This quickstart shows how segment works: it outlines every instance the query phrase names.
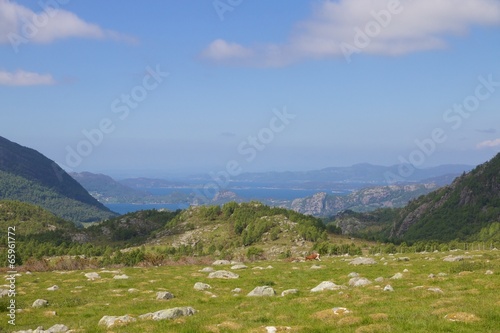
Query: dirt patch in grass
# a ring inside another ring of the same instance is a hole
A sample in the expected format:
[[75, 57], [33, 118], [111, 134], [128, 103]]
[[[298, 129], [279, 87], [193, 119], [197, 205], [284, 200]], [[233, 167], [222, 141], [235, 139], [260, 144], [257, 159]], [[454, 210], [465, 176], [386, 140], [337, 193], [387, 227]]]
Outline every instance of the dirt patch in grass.
[[446, 308], [441, 308], [437, 309], [432, 312], [433, 315], [438, 315], [438, 316], [455, 311], [458, 309], [455, 307], [444, 307]]
[[226, 321], [219, 324], [207, 326], [207, 330], [211, 332], [218, 333], [221, 329], [224, 330], [228, 330], [239, 331], [241, 330], [243, 326], [242, 325], [235, 322], [230, 321]]
[[358, 324], [362, 321], [362, 319], [361, 317], [349, 316], [348, 317], [340, 318], [342, 319], [338, 320], [337, 325], [342, 326], [350, 326]]
[[372, 320], [377, 321], [388, 320], [389, 316], [385, 313], [377, 313], [373, 314], [370, 314], [369, 316]]
[[391, 332], [391, 326], [387, 324], [372, 324], [370, 325], [362, 326], [356, 329], [355, 333], [380, 333]]
[[455, 321], [468, 323], [473, 322], [479, 321], [480, 319], [475, 315], [470, 313], [462, 312], [456, 312], [452, 313], [446, 314], [444, 318], [450, 321]]

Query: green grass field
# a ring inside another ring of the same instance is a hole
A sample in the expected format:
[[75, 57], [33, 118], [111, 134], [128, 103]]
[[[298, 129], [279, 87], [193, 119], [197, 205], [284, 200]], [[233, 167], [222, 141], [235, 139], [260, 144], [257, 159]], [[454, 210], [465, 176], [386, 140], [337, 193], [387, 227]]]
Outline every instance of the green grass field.
[[[500, 251], [454, 252], [400, 255], [411, 258], [408, 262], [395, 260], [399, 255], [372, 256], [378, 264], [355, 266], [347, 264], [352, 257], [324, 257], [321, 262], [289, 262], [284, 260], [249, 262], [246, 269], [233, 271], [241, 276], [236, 280], [208, 279], [208, 273], [199, 272], [205, 265], [181, 265], [139, 268], [109, 268], [110, 272], [95, 270], [102, 278], [90, 281], [83, 274], [92, 271], [34, 272], [16, 278], [16, 307], [23, 310], [16, 313], [16, 326], [9, 325], [7, 313], [8, 297], [0, 298], [3, 319], [0, 323], [0, 331], [8, 332], [31, 329], [42, 326], [46, 329], [55, 324], [63, 324], [75, 332], [267, 332], [266, 326], [274, 326], [280, 332], [500, 332]], [[121, 326], [104, 327], [97, 324], [104, 315], [121, 316], [127, 314], [137, 318], [140, 314], [189, 305], [198, 311], [193, 315], [164, 321], [141, 320]], [[277, 295], [272, 297], [250, 297], [246, 296], [254, 287], [268, 285], [276, 289]], [[362, 287], [350, 287], [348, 274], [354, 272], [372, 281], [370, 285]], [[316, 292], [309, 291], [323, 281], [331, 281], [346, 288], [341, 290]], [[445, 262], [441, 259], [449, 254], [474, 256], [461, 262]], [[196, 281], [211, 284], [210, 294], [193, 289]], [[176, 297], [169, 300], [155, 300], [158, 291], [169, 291]], [[44, 308], [31, 308], [32, 303], [37, 299], [45, 299], [50, 303]], [[337, 315], [332, 311], [333, 307], [346, 307], [350, 313]], [[294, 288], [300, 291], [296, 294], [280, 297], [281, 291]], [[112, 279], [117, 273], [129, 275], [129, 279], [123, 280]], [[396, 280], [390, 278], [400, 271], [404, 278]], [[231, 271], [230, 266], [213, 266], [217, 270], [222, 269]], [[393, 292], [382, 290], [388, 283], [394, 288]], [[443, 293], [427, 290], [430, 288], [440, 288]], [[46, 290], [53, 285], [60, 287], [55, 291]], [[243, 289], [238, 295], [231, 291], [236, 288]], [[445, 319], [446, 315], [454, 317], [459, 321]], [[381, 283], [373, 281], [379, 277], [385, 278]], [[311, 269], [316, 264], [322, 268]], [[494, 274], [484, 274], [489, 269]], [[446, 272], [446, 277], [437, 275]], [[428, 278], [431, 273], [437, 277]], [[130, 287], [138, 290], [130, 292]]]

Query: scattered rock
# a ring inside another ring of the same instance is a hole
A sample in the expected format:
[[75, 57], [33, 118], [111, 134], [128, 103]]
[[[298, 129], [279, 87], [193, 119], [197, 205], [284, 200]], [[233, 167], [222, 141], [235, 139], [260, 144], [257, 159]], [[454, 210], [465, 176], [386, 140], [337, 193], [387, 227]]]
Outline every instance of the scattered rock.
[[449, 274], [441, 272], [436, 275], [439, 277], [445, 277]]
[[37, 301], [36, 299], [32, 305], [33, 308], [40, 308], [48, 305], [48, 301], [43, 299], [37, 299]]
[[127, 292], [132, 293], [140, 291], [139, 290], [135, 288], [131, 288], [127, 290], [129, 291]]
[[394, 290], [392, 286], [390, 285], [386, 285], [383, 290], [386, 291], [393, 292]]
[[129, 277], [127, 275], [124, 274], [120, 275], [116, 275], [112, 278], [118, 280], [125, 279], [129, 279]]
[[200, 270], [199, 271], [199, 272], [208, 273], [215, 271], [214, 268], [210, 267], [206, 267]]
[[396, 273], [395, 275], [390, 278], [393, 279], [401, 279], [403, 278], [403, 274], [401, 273]]
[[350, 278], [359, 277], [359, 274], [355, 272], [352, 272], [348, 274], [349, 279]]
[[309, 268], [312, 269], [321, 269], [322, 267], [318, 265], [313, 265]]
[[165, 292], [157, 292], [157, 296], [156, 299], [159, 300], [168, 300], [174, 298], [174, 295], [171, 293], [167, 291], [163, 291]]
[[139, 316], [139, 319], [162, 320], [169, 319], [174, 319], [183, 316], [190, 316], [196, 313], [196, 310], [191, 307], [177, 307], [175, 308], [167, 309], [158, 311], [153, 313], [149, 313]]
[[98, 273], [94, 272], [89, 272], [91, 273], [86, 273], [85, 276], [89, 280], [91, 280], [100, 279], [101, 277]]
[[349, 285], [353, 287], [359, 287], [368, 285], [372, 283], [371, 281], [366, 278], [360, 277], [354, 277], [349, 280]]
[[374, 260], [375, 259], [363, 257], [359, 257], [354, 259], [348, 264], [353, 265], [370, 265], [378, 263]]
[[432, 278], [431, 279], [436, 277], [436, 275], [432, 273], [428, 275], [428, 278]]
[[217, 278], [230, 279], [234, 279], [239, 278], [239, 275], [232, 272], [226, 271], [220, 270], [222, 271], [218, 271], [212, 272], [208, 275], [208, 278]]
[[5, 297], [3, 296], [8, 296], [9, 292], [9, 289], [0, 289], [0, 298]]
[[196, 290], [202, 291], [213, 288], [209, 285], [205, 283], [200, 282], [196, 282], [198, 283], [195, 283], [194, 288]]
[[60, 288], [56, 285], [52, 285], [54, 286], [47, 288], [48, 291], [54, 291], [59, 289]]
[[473, 257], [469, 256], [464, 256], [460, 255], [456, 256], [450, 255], [443, 258], [443, 261], [448, 262], [454, 262], [461, 261], [465, 259], [469, 259]]
[[410, 261], [410, 258], [408, 257], [399, 257], [395, 260], [400, 261]]
[[317, 286], [312, 289], [311, 288], [311, 292], [317, 292], [327, 290], [336, 290], [343, 289], [346, 287], [338, 285], [330, 281], [323, 281]]
[[377, 277], [374, 281], [378, 283], [382, 283], [384, 280], [384, 278], [382, 277]]
[[281, 297], [282, 295], [283, 297], [288, 295], [291, 294], [297, 294], [299, 290], [297, 289], [287, 289], [289, 290], [285, 290], [281, 293]]
[[344, 307], [334, 307], [332, 310], [335, 315], [344, 315], [352, 313], [353, 312]]
[[245, 265], [241, 264], [237, 264], [235, 265], [234, 265], [230, 268], [233, 270], [237, 270], [249, 268]]
[[487, 270], [485, 273], [485, 275], [492, 275], [495, 273], [491, 270]]
[[212, 265], [230, 265], [231, 263], [230, 261], [226, 260], [217, 260], [213, 262]]
[[254, 288], [251, 292], [247, 294], [247, 296], [256, 297], [269, 296], [273, 296], [277, 293], [275, 291], [272, 287], [266, 286], [261, 286]]
[[38, 327], [34, 330], [29, 329], [31, 330], [14, 331], [13, 333], [63, 333], [68, 331], [69, 329], [68, 327], [62, 324], [56, 324], [46, 330], [43, 329], [43, 325]]
[[103, 316], [98, 323], [98, 325], [105, 326], [109, 328], [115, 325], [123, 325], [127, 324], [131, 322], [135, 322], [137, 320], [134, 318], [127, 314], [128, 315], [120, 316]]
[[435, 287], [431, 287], [431, 288], [426, 289], [429, 291], [431, 291], [437, 293], [443, 294], [444, 292], [439, 288]]
[[410, 271], [407, 269], [405, 269], [404, 268], [403, 273], [407, 273]]
[[241, 293], [242, 289], [240, 288], [236, 288], [231, 291], [234, 293]]
[[465, 323], [478, 321], [480, 319], [475, 315], [470, 313], [460, 312], [456, 312], [458, 313], [454, 313], [446, 314], [444, 318], [450, 321], [467, 322]]

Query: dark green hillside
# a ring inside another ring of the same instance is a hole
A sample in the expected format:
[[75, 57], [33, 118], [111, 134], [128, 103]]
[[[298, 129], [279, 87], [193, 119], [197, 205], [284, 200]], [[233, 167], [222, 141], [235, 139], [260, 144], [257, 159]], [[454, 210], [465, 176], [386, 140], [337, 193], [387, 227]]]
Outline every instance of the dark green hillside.
[[500, 237], [500, 153], [493, 159], [458, 177], [449, 185], [410, 201], [405, 207], [393, 209], [381, 209], [366, 213], [356, 213], [349, 211], [338, 214], [331, 219], [336, 226], [341, 228], [343, 233], [354, 235], [374, 240], [391, 240], [397, 242], [437, 241], [448, 242], [457, 239], [463, 241], [497, 241]]
[[35, 150], [21, 146], [4, 138], [0, 137], [0, 199], [16, 200], [35, 204], [45, 208], [58, 216], [76, 223], [96, 221], [108, 218], [115, 214], [91, 196], [82, 186], [55, 163]]
[[411, 241], [430, 239], [445, 241], [456, 239], [476, 239], [483, 228], [488, 228], [491, 224], [500, 220], [500, 154], [488, 162], [478, 166], [470, 172], [459, 177], [450, 185], [413, 201], [406, 207], [402, 209], [391, 233], [393, 238]]
[[157, 231], [163, 228], [181, 212], [179, 211], [167, 211], [147, 210], [130, 213], [110, 219], [99, 224], [93, 225], [85, 229], [85, 233], [94, 244], [107, 244], [112, 243], [122, 245], [139, 245], [143, 243]]
[[46, 210], [38, 206], [17, 201], [1, 200], [0, 203], [0, 227], [2, 230], [6, 230], [10, 227], [14, 227], [16, 236], [26, 236], [43, 234], [49, 231], [54, 231], [58, 230], [66, 232], [76, 232], [77, 229], [73, 223], [64, 220], [58, 217]]

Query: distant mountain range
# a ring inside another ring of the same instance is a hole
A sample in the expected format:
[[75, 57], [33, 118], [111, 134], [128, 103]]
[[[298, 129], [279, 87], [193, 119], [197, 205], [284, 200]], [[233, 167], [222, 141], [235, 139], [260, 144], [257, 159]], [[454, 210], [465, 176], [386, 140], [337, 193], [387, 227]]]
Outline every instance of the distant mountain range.
[[370, 185], [390, 185], [394, 183], [413, 183], [417, 182], [421, 183], [426, 182], [431, 178], [440, 177], [450, 174], [455, 175], [471, 170], [473, 167], [469, 165], [442, 165], [434, 167], [424, 168], [415, 168], [409, 165], [403, 165], [383, 166], [366, 163], [362, 163], [347, 167], [331, 167], [317, 170], [298, 172], [277, 172], [245, 173], [231, 179], [236, 182], [240, 182], [298, 184], [302, 185], [307, 184], [315, 186], [319, 184], [322, 186], [329, 186], [336, 183], [357, 184]]
[[54, 162], [35, 150], [19, 145], [0, 136], [0, 199], [15, 200], [39, 205], [58, 216], [75, 223], [99, 221], [116, 215], [94, 198], [75, 180], [64, 171]]

